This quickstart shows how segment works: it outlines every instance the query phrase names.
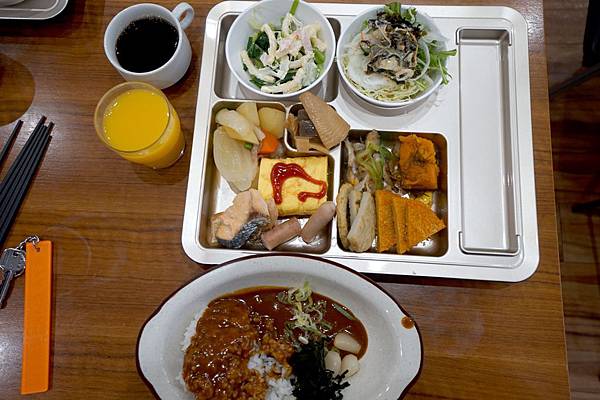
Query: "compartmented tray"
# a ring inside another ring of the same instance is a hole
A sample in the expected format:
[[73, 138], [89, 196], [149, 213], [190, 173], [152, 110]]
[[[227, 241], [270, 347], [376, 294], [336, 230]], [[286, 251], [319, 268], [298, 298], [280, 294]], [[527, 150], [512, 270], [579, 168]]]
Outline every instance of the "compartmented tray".
[[10, 6], [0, 7], [0, 19], [11, 19], [34, 20], [44, 20], [52, 18], [61, 13], [66, 7], [68, 3], [68, 0], [24, 0], [26, 1]]
[[[418, 6], [418, 10], [432, 17], [451, 48], [458, 48], [458, 55], [449, 59], [448, 68], [453, 80], [424, 102], [410, 109], [392, 110], [373, 107], [349, 92], [340, 78], [335, 64], [314, 92], [330, 104], [351, 126], [350, 139], [361, 137], [374, 128], [381, 133], [383, 140], [393, 140], [396, 136], [414, 133], [434, 141], [440, 157], [440, 190], [436, 192], [433, 208], [446, 223], [447, 229], [403, 255], [371, 252], [355, 253], [344, 250], [338, 240], [335, 219], [311, 245], [297, 239], [278, 247], [276, 251], [310, 253], [340, 262], [361, 272], [503, 281], [521, 281], [535, 273], [539, 258], [530, 106], [527, 25], [520, 13], [505, 7], [443, 6]], [[212, 157], [212, 133], [216, 127], [213, 116], [224, 107], [232, 108], [246, 101], [256, 101], [259, 107], [268, 105], [292, 113], [298, 106], [298, 99], [275, 103], [252, 93], [240, 86], [226, 64], [224, 45], [227, 33], [235, 18], [253, 3], [242, 1], [226, 1], [215, 6], [207, 16], [195, 127], [182, 236], [184, 251], [197, 262], [207, 264], [219, 263], [246, 255], [264, 252], [244, 249], [236, 250], [213, 247], [207, 242], [210, 216], [227, 208], [236, 195], [218, 172]], [[374, 5], [314, 3], [328, 18], [337, 37], [348, 26], [355, 16]], [[344, 155], [339, 145], [332, 150], [329, 159], [328, 200], [334, 200], [342, 181], [344, 170]], [[284, 142], [288, 156], [301, 155], [285, 137]]]

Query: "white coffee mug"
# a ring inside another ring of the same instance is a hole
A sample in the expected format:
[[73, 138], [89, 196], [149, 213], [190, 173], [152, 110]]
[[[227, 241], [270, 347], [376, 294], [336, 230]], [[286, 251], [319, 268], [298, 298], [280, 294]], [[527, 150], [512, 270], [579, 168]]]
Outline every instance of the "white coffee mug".
[[[127, 8], [118, 13], [111, 21], [107, 27], [104, 37], [104, 47], [105, 53], [110, 62], [127, 81], [142, 81], [161, 89], [171, 86], [183, 77], [190, 65], [192, 53], [189, 41], [184, 31], [190, 24], [194, 17], [194, 8], [187, 3], [182, 2], [171, 11], [160, 5], [148, 3], [138, 4]], [[177, 47], [172, 57], [162, 66], [152, 71], [140, 73], [128, 71], [121, 66], [116, 55], [116, 42], [119, 36], [130, 23], [146, 17], [161, 17], [177, 28], [179, 38]]]

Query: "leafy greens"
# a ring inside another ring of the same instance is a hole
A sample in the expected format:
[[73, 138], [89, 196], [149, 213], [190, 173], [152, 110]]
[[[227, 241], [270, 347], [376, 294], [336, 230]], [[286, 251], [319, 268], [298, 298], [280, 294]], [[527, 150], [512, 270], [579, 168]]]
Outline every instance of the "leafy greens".
[[[423, 21], [418, 20], [417, 10], [413, 7], [402, 7], [401, 2], [391, 2], [378, 11], [375, 17], [364, 21], [362, 31], [355, 35], [342, 58], [345, 73], [357, 89], [366, 95], [378, 100], [395, 102], [414, 98], [432, 86], [437, 75], [443, 84], [448, 84], [451, 76], [446, 65], [448, 58], [456, 55], [456, 50], [444, 50], [443, 43], [437, 41], [435, 33], [430, 32], [431, 27], [425, 26]], [[377, 74], [380, 78], [371, 78], [371, 74]]]

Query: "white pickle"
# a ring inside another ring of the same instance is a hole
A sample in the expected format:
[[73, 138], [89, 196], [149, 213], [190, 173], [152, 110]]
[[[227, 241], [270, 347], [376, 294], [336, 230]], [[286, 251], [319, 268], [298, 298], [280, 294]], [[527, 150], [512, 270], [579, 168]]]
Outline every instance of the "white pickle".
[[347, 354], [341, 361], [341, 369], [342, 373], [346, 372], [345, 378], [348, 378], [356, 374], [360, 370], [360, 366], [357, 357], [353, 354]]
[[350, 353], [357, 354], [361, 351], [361, 347], [360, 343], [353, 338], [353, 337], [346, 333], [338, 333], [335, 337], [334, 342], [334, 346], [339, 349]]
[[325, 368], [333, 372], [335, 377], [337, 374], [338, 376], [341, 371], [341, 363], [342, 361], [339, 352], [335, 351], [328, 351], [326, 355], [324, 360], [325, 364]]

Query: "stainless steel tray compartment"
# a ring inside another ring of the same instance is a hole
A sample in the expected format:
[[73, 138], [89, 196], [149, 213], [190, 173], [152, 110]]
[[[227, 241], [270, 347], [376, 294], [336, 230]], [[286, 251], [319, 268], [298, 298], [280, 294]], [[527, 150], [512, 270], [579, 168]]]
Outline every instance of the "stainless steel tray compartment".
[[510, 89], [508, 51], [510, 44], [510, 31], [503, 29], [463, 28], [457, 32], [457, 43], [459, 47], [461, 175], [462, 182], [461, 189], [462, 210], [461, 249], [468, 253], [515, 254], [518, 250], [518, 241], [516, 228], [515, 199], [514, 183], [515, 177], [512, 156], [510, 105]]
[[[215, 119], [215, 114], [223, 108], [235, 109], [242, 103], [247, 101], [239, 101], [223, 100], [216, 103], [212, 109], [210, 127], [206, 149], [205, 163], [206, 169], [203, 187], [202, 209], [199, 229], [200, 243], [207, 248], [217, 248], [221, 251], [235, 252], [240, 250], [223, 249], [219, 247], [213, 247], [209, 242], [210, 215], [223, 211], [232, 204], [235, 194], [228, 183], [219, 173], [216, 167], [213, 156], [213, 133], [217, 126]], [[300, 237], [277, 247], [277, 251], [288, 252], [299, 252], [315, 254], [322, 254], [329, 250], [332, 236], [332, 224], [330, 223], [319, 234], [315, 240], [309, 244], [305, 243]], [[333, 179], [335, 162], [332, 157], [328, 155], [328, 187], [327, 200], [334, 200], [335, 192]], [[289, 108], [278, 102], [261, 101], [256, 103], [258, 108], [269, 107], [278, 109], [287, 113]], [[302, 155], [290, 148], [286, 148], [286, 157], [294, 157]], [[298, 218], [302, 226], [309, 218]]]
[[[539, 257], [530, 105], [527, 24], [521, 14], [508, 7], [447, 6], [418, 6], [418, 11], [429, 15], [446, 38], [449, 48], [458, 48], [458, 56], [449, 59], [448, 68], [453, 79], [420, 105], [407, 110], [387, 110], [370, 106], [351, 94], [340, 79], [335, 64], [315, 93], [325, 99], [351, 126], [351, 138], [374, 129], [390, 136], [414, 133], [431, 138], [441, 151], [442, 187], [435, 200], [435, 211], [447, 222], [447, 229], [408, 254], [374, 253], [352, 253], [343, 249], [338, 241], [336, 220], [332, 222], [316, 243], [307, 245], [298, 239], [282, 246], [276, 250], [319, 254], [362, 272], [397, 275], [430, 276], [486, 280], [517, 281], [526, 279], [536, 270]], [[276, 104], [288, 113], [299, 108], [298, 98], [274, 103], [245, 92], [227, 66], [224, 49], [227, 32], [236, 17], [254, 3], [246, 1], [223, 1], [212, 8], [207, 17], [186, 203], [181, 243], [187, 254], [197, 262], [207, 264], [220, 263], [246, 255], [263, 252], [248, 249], [232, 250], [210, 247], [206, 237], [210, 216], [229, 206], [235, 194], [218, 173], [212, 159], [212, 133], [215, 128], [213, 117], [219, 107], [233, 107], [245, 101], [255, 100], [261, 105]], [[314, 3], [332, 24], [336, 35], [344, 31], [358, 14], [374, 6], [365, 4]], [[343, 151], [339, 145], [330, 152], [329, 199], [336, 199], [344, 167]], [[285, 142], [288, 155], [300, 155], [294, 148], [286, 136]]]
[[[447, 178], [447, 142], [443, 135], [432, 133], [415, 133], [419, 136], [430, 140], [434, 143], [440, 169], [438, 180], [439, 189], [433, 192], [432, 207], [433, 211], [448, 225]], [[444, 255], [448, 249], [448, 230], [445, 229], [422, 242], [407, 252], [406, 255], [415, 255], [439, 257]], [[389, 149], [393, 149], [398, 140], [398, 136], [406, 136], [415, 132], [400, 132], [378, 131], [382, 144]], [[364, 142], [370, 130], [351, 130], [348, 136], [351, 142]], [[343, 182], [346, 175], [347, 167], [347, 155], [346, 151], [342, 151], [340, 166], [340, 174], [339, 181]], [[342, 246], [338, 236], [338, 245], [341, 250], [345, 251]], [[377, 254], [375, 246], [370, 251]], [[347, 254], [357, 254], [349, 252]]]

